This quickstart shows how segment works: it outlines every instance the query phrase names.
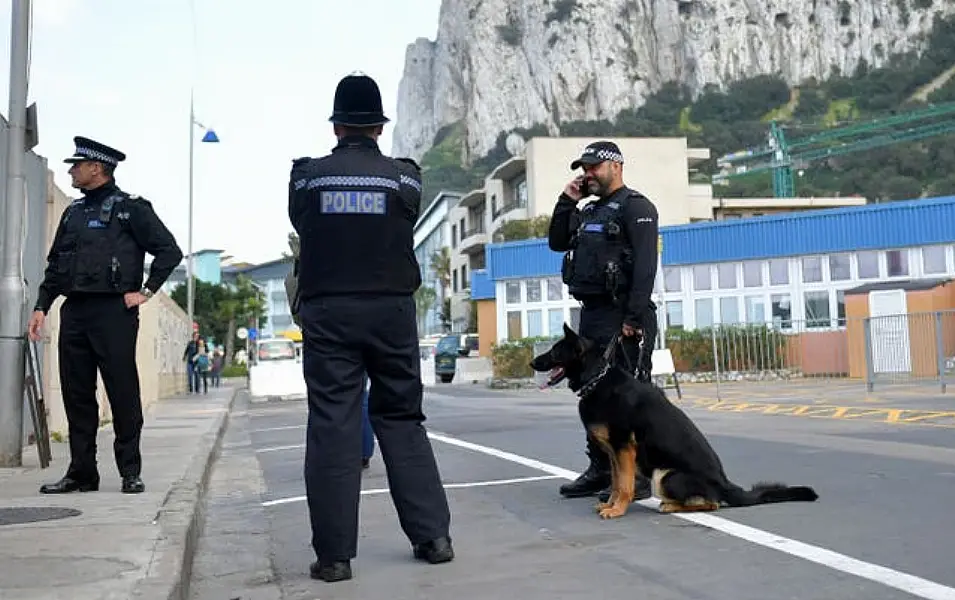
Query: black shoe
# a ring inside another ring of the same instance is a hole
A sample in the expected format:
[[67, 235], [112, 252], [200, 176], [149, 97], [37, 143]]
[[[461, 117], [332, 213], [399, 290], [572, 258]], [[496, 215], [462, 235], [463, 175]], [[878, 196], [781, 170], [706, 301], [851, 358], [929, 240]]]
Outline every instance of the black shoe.
[[317, 561], [310, 564], [310, 575], [312, 579], [321, 580], [327, 582], [336, 582], [352, 579], [352, 573], [350, 565], [350, 561], [336, 561], [326, 564], [322, 564]]
[[[649, 498], [651, 495], [651, 487], [650, 480], [642, 475], [637, 475], [635, 482], [635, 491], [633, 501], [643, 500]], [[598, 501], [603, 502], [608, 502], [611, 492], [608, 486], [608, 488], [601, 491], [598, 495]]]
[[592, 462], [588, 467], [575, 481], [562, 485], [559, 490], [561, 495], [568, 498], [572, 498], [592, 496], [610, 485], [611, 477], [609, 470], [605, 470], [598, 467]]
[[80, 481], [66, 476], [57, 482], [50, 484], [45, 484], [41, 486], [39, 490], [41, 494], [62, 494], [76, 492], [94, 492], [99, 490], [99, 480], [90, 482]]
[[415, 559], [421, 560], [425, 560], [431, 564], [438, 564], [452, 561], [454, 558], [454, 554], [450, 537], [443, 537], [425, 543], [413, 545], [413, 554]]
[[370, 458], [363, 458], [362, 461], [362, 468], [365, 469], [369, 468], [370, 464]]
[[125, 476], [122, 481], [122, 493], [127, 494], [134, 494], [143, 493], [145, 490], [145, 484], [139, 476]]

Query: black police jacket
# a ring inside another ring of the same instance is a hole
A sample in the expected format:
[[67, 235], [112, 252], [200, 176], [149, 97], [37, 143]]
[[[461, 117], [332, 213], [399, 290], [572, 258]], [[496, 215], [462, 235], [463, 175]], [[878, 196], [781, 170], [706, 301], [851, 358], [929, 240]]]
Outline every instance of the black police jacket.
[[[581, 209], [577, 208], [577, 202], [562, 192], [553, 211], [548, 236], [549, 247], [554, 251], [567, 252], [578, 248], [582, 237], [588, 236], [584, 243], [589, 244], [582, 265], [581, 289], [575, 291], [572, 285], [568, 286], [576, 296], [597, 295], [598, 290], [593, 289], [597, 278], [593, 271], [604, 269], [605, 264], [596, 264], [625, 248], [630, 261], [621, 260], [620, 264], [626, 264], [629, 272], [624, 274], [628, 287], [621, 295], [627, 299], [624, 315], [624, 323], [637, 327], [648, 317], [647, 312], [653, 308], [651, 297], [655, 283], [658, 259], [658, 213], [653, 203], [643, 195], [627, 187], [623, 187], [607, 197], [590, 202]], [[607, 240], [609, 222], [618, 222], [623, 236]], [[593, 247], [607, 244], [601, 249]]]
[[[130, 195], [111, 183], [87, 192], [83, 198], [75, 201], [64, 211], [48, 255], [44, 279], [40, 285], [35, 309], [46, 313], [59, 295], [69, 296], [76, 293], [119, 294], [140, 290], [145, 287], [156, 293], [182, 259], [183, 254], [174, 237], [154, 211], [150, 202], [140, 197]], [[143, 285], [145, 252], [154, 256], [148, 280]]]
[[421, 285], [421, 277], [413, 246], [413, 227], [420, 211], [421, 189], [420, 173], [413, 161], [383, 156], [374, 140], [364, 137], [345, 137], [333, 150], [331, 154], [320, 158], [304, 158], [293, 161], [289, 185], [289, 218], [301, 241], [298, 265], [298, 298], [303, 300], [313, 297], [335, 295], [411, 295]]

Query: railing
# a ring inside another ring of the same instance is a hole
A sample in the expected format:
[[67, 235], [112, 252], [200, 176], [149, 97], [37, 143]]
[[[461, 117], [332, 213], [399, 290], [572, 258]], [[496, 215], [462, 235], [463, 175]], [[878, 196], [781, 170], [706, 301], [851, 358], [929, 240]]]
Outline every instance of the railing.
[[465, 231], [461, 241], [463, 241], [472, 236], [480, 234], [484, 234], [486, 232], [485, 225], [483, 219], [483, 215], [480, 216], [481, 221], [478, 222], [478, 224]]
[[936, 382], [944, 392], [949, 381], [955, 381], [955, 311], [937, 311], [841, 320], [840, 327], [819, 328], [819, 323], [799, 321], [771, 324], [724, 324], [702, 329], [681, 331], [672, 329], [667, 332], [666, 347], [671, 350], [681, 382], [710, 382], [840, 380], [864, 383], [870, 391], [878, 384], [897, 383]]

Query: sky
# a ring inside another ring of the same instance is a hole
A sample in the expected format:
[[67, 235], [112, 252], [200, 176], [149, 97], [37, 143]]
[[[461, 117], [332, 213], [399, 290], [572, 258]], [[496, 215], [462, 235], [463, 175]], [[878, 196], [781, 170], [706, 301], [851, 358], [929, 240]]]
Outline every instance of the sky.
[[[390, 154], [397, 95], [407, 45], [420, 37], [435, 39], [441, 0], [258, 0], [33, 0], [33, 29], [28, 103], [37, 103], [40, 144], [32, 151], [47, 158], [59, 189], [77, 198], [62, 160], [74, 152], [73, 136], [87, 136], [128, 154], [115, 173], [119, 187], [150, 200], [186, 253], [188, 228], [189, 118], [190, 89], [194, 90], [196, 120], [217, 132], [219, 144], [200, 143], [205, 130], [195, 126], [193, 249], [216, 248], [243, 261], [258, 263], [278, 258], [288, 247], [287, 187], [292, 158], [327, 155], [335, 143], [330, 122], [335, 87], [342, 77], [359, 70], [375, 78], [381, 88], [386, 116], [392, 119], [380, 141], [383, 151]], [[11, 1], [0, 2], [0, 113], [8, 114], [11, 7]]]

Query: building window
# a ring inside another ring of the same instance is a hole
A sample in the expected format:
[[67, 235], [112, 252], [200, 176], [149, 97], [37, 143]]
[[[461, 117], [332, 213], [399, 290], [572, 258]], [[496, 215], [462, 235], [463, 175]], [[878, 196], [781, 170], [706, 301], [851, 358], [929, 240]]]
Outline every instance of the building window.
[[765, 303], [763, 296], [748, 296], [744, 298], [745, 303], [746, 319], [749, 324], [761, 324], [766, 323]]
[[453, 268], [452, 273], [452, 291], [457, 294], [458, 288], [458, 270]]
[[507, 340], [517, 340], [522, 338], [521, 315], [521, 311], [507, 311]]
[[778, 327], [785, 329], [789, 329], [792, 325], [791, 300], [789, 294], [773, 294], [771, 297], [771, 311], [773, 323]]
[[698, 291], [706, 290], [710, 290], [712, 285], [710, 265], [694, 265], [693, 269], [694, 289]]
[[683, 312], [683, 305], [682, 301], [667, 301], [665, 304], [665, 308], [668, 328], [683, 329], [684, 325]]
[[696, 324], [696, 328], [703, 328], [712, 327], [714, 322], [713, 317], [713, 303], [711, 298], [695, 299]]
[[806, 320], [806, 328], [816, 328], [831, 327], [831, 321], [829, 295], [829, 291], [813, 291], [804, 293]]
[[548, 310], [548, 335], [553, 336], [561, 336], [564, 320], [564, 311], [560, 308]]
[[719, 299], [720, 307], [720, 320], [723, 325], [734, 325], [740, 323], [739, 312], [739, 305], [738, 298], [734, 296], [735, 297], [723, 297]]
[[548, 301], [559, 301], [563, 299], [563, 283], [561, 279], [557, 278], [549, 278], [547, 281], [547, 297]]
[[846, 324], [846, 316], [845, 293], [842, 289], [836, 292], [837, 314], [837, 325], [843, 328]]
[[774, 259], [769, 261], [770, 275], [770, 285], [787, 285], [789, 282], [789, 263], [788, 259]]
[[527, 310], [527, 337], [539, 337], [543, 335], [543, 318], [542, 311], [538, 309], [539, 310]]
[[569, 311], [570, 315], [570, 326], [572, 330], [579, 332], [580, 317], [581, 307], [571, 307]]
[[874, 251], [857, 252], [858, 274], [859, 279], [873, 279], [879, 277], [879, 266], [878, 253]]
[[803, 283], [813, 283], [823, 281], [822, 265], [822, 261], [821, 257], [804, 257], [802, 260], [802, 265]]
[[720, 289], [733, 289], [737, 287], [737, 263], [721, 263], [717, 265], [718, 279], [718, 285]]
[[519, 304], [521, 301], [520, 282], [516, 281], [509, 281], [505, 283], [506, 299], [506, 304]]
[[946, 257], [946, 247], [942, 246], [930, 246], [921, 248], [923, 267], [924, 274], [938, 274], [947, 272]]
[[763, 283], [762, 261], [747, 261], [743, 263], [744, 285], [746, 287], [761, 287]]
[[462, 290], [469, 289], [470, 287], [470, 281], [467, 275], [467, 266], [462, 264], [461, 271], [461, 286]]
[[516, 186], [515, 195], [515, 202], [517, 208], [523, 208], [527, 206], [528, 195], [527, 194], [527, 184], [526, 179], [522, 179]]
[[457, 246], [457, 226], [452, 224], [451, 229], [451, 245], [452, 249], [456, 248]]
[[887, 275], [890, 277], [904, 277], [909, 275], [908, 254], [908, 250], [891, 250], [886, 252]]
[[841, 281], [850, 279], [851, 275], [851, 267], [850, 254], [834, 254], [829, 256], [830, 281]]
[[682, 290], [681, 271], [681, 267], [666, 267], [663, 269], [664, 279], [664, 289], [668, 292], [678, 292]]
[[542, 295], [541, 292], [541, 280], [536, 279], [526, 280], [526, 287], [527, 303], [536, 303], [541, 302]]

